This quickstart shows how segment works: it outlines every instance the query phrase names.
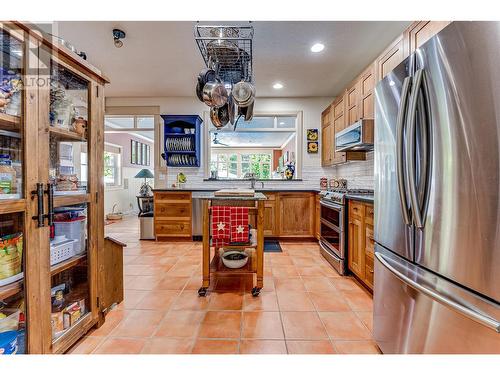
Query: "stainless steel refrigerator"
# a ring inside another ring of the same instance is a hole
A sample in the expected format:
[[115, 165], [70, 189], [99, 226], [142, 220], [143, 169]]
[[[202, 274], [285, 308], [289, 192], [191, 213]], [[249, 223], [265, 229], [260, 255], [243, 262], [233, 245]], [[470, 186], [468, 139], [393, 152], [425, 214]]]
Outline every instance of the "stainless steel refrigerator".
[[375, 223], [374, 338], [384, 353], [500, 353], [500, 22], [453, 22], [421, 47], [376, 85], [375, 176]]

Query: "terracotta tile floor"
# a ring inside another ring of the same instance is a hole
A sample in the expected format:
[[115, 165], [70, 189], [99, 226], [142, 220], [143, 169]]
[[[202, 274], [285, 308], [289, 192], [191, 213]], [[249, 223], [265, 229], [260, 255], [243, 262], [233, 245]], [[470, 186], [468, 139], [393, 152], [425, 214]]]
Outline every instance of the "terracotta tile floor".
[[186, 242], [168, 243], [138, 240], [138, 222], [136, 218], [129, 218], [121, 222], [106, 226], [106, 233], [128, 244], [124, 251], [124, 270], [125, 300], [108, 314], [104, 326], [91, 331], [70, 349], [69, 353], [171, 354], [188, 353], [211, 354], [349, 354], [380, 353], [372, 338], [372, 298], [353, 278], [339, 276], [320, 254], [317, 243], [281, 243], [283, 253], [265, 253], [265, 285], [259, 297], [251, 297], [252, 278], [226, 277], [213, 280], [209, 294], [204, 298], [198, 297], [197, 290], [201, 284], [201, 243]]

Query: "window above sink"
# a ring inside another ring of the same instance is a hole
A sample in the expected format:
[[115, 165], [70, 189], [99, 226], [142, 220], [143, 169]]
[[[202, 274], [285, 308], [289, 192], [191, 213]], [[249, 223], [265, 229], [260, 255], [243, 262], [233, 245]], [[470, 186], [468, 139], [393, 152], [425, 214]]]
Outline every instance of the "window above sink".
[[277, 114], [256, 114], [251, 121], [247, 122], [240, 119], [237, 124], [236, 129], [230, 124], [221, 129], [217, 129], [212, 125], [209, 116], [205, 116], [207, 147], [206, 158], [209, 162], [205, 164], [205, 178], [210, 179], [230, 180], [237, 179], [246, 179], [252, 174], [259, 180], [285, 180], [284, 170], [288, 164], [295, 164], [295, 171], [294, 179], [300, 179], [301, 164], [301, 139], [302, 119], [301, 111], [296, 113]]

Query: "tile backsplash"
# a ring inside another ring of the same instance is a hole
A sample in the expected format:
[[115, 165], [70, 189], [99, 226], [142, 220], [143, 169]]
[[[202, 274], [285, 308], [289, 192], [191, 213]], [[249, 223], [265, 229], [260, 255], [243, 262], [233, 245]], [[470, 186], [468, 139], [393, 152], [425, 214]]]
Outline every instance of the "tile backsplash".
[[374, 189], [374, 153], [372, 152], [367, 153], [365, 161], [353, 161], [333, 167], [335, 177], [344, 178], [348, 180], [348, 188], [353, 189]]
[[[374, 158], [373, 151], [367, 154], [365, 161], [354, 161], [328, 168], [324, 168], [317, 166], [308, 165], [303, 167], [302, 174], [302, 181], [286, 181], [282, 180], [270, 181], [265, 181], [265, 187], [279, 189], [280, 187], [293, 189], [310, 188], [319, 189], [321, 177], [333, 178], [334, 177], [348, 179], [348, 188], [355, 189], [374, 189]], [[249, 181], [205, 181], [204, 171], [203, 168], [169, 168], [166, 177], [160, 187], [170, 187], [172, 183], [176, 182], [177, 173], [182, 171], [186, 175], [187, 179], [186, 188], [207, 188], [242, 187], [249, 187]], [[261, 185], [257, 184], [258, 188]]]

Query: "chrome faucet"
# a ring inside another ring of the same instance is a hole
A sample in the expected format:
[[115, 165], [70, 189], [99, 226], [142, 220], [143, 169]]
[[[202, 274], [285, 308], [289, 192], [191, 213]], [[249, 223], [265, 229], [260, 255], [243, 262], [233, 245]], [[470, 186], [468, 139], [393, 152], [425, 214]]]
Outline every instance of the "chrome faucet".
[[261, 189], [265, 188], [264, 187], [264, 182], [262, 181], [256, 181], [258, 180], [254, 177], [250, 178], [251, 185], [251, 189], [255, 189], [256, 182], [259, 182], [261, 185]]
[[[251, 188], [251, 189], [255, 189], [255, 185], [257, 181], [255, 174], [248, 172], [250, 173], [246, 173], [244, 177], [250, 180]], [[262, 181], [258, 181], [261, 183], [261, 187], [264, 188], [264, 182]]]

